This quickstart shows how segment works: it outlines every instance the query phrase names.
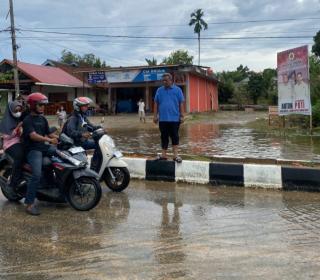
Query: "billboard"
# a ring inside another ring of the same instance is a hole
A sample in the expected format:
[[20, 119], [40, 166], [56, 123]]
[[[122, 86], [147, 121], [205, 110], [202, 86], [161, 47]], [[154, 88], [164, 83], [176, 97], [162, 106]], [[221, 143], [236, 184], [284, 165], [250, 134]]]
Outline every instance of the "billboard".
[[106, 76], [104, 71], [99, 71], [95, 72], [92, 72], [88, 73], [88, 83], [95, 84], [101, 83], [105, 83], [106, 81]]
[[88, 73], [88, 82], [94, 84], [107, 82], [111, 84], [112, 83], [135, 83], [153, 81], [158, 81], [162, 79], [162, 75], [168, 70], [164, 68], [148, 68], [144, 69], [125, 70], [117, 71], [95, 72]]
[[311, 115], [312, 110], [311, 106], [310, 95], [309, 72], [308, 57], [308, 45], [284, 51], [277, 54], [278, 83], [278, 107], [279, 115], [301, 114], [306, 115]]

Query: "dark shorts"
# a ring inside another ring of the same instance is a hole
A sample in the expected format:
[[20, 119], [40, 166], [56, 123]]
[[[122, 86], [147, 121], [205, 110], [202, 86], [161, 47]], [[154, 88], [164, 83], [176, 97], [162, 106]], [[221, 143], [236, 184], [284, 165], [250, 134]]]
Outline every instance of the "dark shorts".
[[180, 122], [159, 122], [159, 127], [161, 134], [161, 143], [162, 149], [168, 149], [169, 139], [170, 136], [172, 143], [172, 145], [179, 145], [179, 132]]

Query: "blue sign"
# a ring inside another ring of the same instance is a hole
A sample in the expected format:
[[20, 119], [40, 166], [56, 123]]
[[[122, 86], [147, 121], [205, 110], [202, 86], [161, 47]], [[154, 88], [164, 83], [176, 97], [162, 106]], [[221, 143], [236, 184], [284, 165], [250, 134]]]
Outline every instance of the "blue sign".
[[104, 71], [99, 71], [101, 72], [94, 72], [88, 73], [88, 83], [95, 84], [99, 83], [103, 83], [107, 82], [106, 76]]
[[166, 73], [166, 69], [162, 68], [158, 69], [145, 69], [141, 70], [139, 74], [134, 78], [133, 82], [139, 82], [156, 81], [161, 80], [164, 73]]

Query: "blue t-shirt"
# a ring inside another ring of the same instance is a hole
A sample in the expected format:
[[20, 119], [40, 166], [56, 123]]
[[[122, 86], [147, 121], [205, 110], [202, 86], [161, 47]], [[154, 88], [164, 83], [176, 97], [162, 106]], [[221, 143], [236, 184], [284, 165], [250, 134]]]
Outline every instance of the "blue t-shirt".
[[180, 109], [179, 107], [180, 103], [184, 102], [184, 97], [182, 91], [178, 86], [174, 85], [170, 86], [172, 87], [166, 88], [163, 86], [159, 88], [158, 89], [156, 93], [154, 101], [158, 104], [159, 117], [159, 121], [175, 122], [179, 122], [180, 120]]

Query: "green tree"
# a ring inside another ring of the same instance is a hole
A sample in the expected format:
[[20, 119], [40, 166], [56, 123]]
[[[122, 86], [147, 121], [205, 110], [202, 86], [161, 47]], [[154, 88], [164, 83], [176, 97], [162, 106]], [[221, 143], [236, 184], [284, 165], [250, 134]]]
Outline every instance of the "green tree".
[[243, 66], [241, 63], [239, 67], [237, 67], [236, 71], [233, 72], [233, 76], [234, 76], [233, 78], [235, 82], [240, 82], [249, 76], [250, 72], [249, 68], [247, 66]]
[[149, 66], [156, 66], [157, 64], [157, 59], [155, 59], [154, 57], [151, 59], [145, 58], [146, 61]]
[[217, 72], [217, 77], [219, 81], [218, 86], [218, 95], [219, 103], [224, 104], [229, 102], [229, 101], [232, 97], [234, 95], [235, 87], [233, 80], [228, 76], [228, 72], [222, 71], [224, 72], [218, 73]]
[[315, 35], [313, 39], [314, 39], [314, 45], [312, 47], [312, 51], [316, 56], [320, 57], [320, 31], [318, 31], [316, 35]]
[[81, 58], [81, 56], [73, 53], [64, 49], [63, 51], [62, 49], [60, 61], [61, 62], [68, 64], [75, 63], [79, 63], [79, 62]]
[[202, 30], [204, 30], [208, 29], [208, 24], [203, 20], [204, 12], [201, 10], [203, 9], [197, 9], [190, 15], [191, 19], [190, 18], [189, 26], [193, 26], [194, 24], [194, 34], [195, 32], [198, 36], [198, 65], [200, 65], [200, 34]]
[[193, 64], [193, 56], [189, 55], [187, 50], [176, 50], [178, 51], [171, 52], [171, 54], [167, 57], [163, 59], [162, 63], [164, 64], [171, 65], [180, 64], [185, 65], [189, 65]]
[[264, 90], [265, 90], [263, 84], [263, 77], [261, 73], [252, 73], [250, 76], [248, 83], [248, 92], [254, 104], [256, 105], [259, 97], [263, 96]]
[[11, 71], [3, 72], [5, 73], [0, 73], [0, 82], [8, 81], [9, 80], [13, 80], [14, 76], [12, 69]]
[[268, 68], [263, 70], [262, 74], [263, 84], [262, 95], [262, 99], [260, 103], [264, 103], [270, 105], [276, 105], [278, 97], [277, 92], [277, 81], [276, 76], [277, 78], [277, 73], [276, 69]]
[[[242, 81], [249, 77], [250, 73], [251, 73], [248, 67], [241, 64], [235, 71], [224, 71], [216, 74], [220, 82], [218, 85], [219, 99], [219, 103], [226, 103], [230, 102], [232, 103], [236, 103], [240, 105], [248, 100], [247, 91], [246, 87], [242, 86], [247, 84]], [[236, 92], [239, 86], [241, 89]], [[241, 103], [240, 101], [239, 101], [241, 98]]]
[[245, 104], [249, 103], [248, 89], [248, 85], [246, 84], [239, 84], [235, 89], [232, 95], [232, 97], [229, 101], [236, 104], [240, 107]]
[[312, 104], [316, 104], [316, 102], [320, 100], [320, 57], [314, 56], [316, 55], [312, 55], [309, 57], [309, 61], [310, 81], [310, 86], [311, 98]]
[[85, 54], [82, 56], [78, 55], [66, 50], [63, 50], [62, 53], [60, 60], [60, 62], [67, 63], [67, 64], [76, 63], [80, 66], [89, 66], [97, 68], [103, 68], [107, 67], [105, 61], [101, 61], [101, 59], [97, 57], [93, 54], [92, 53], [86, 54]]

